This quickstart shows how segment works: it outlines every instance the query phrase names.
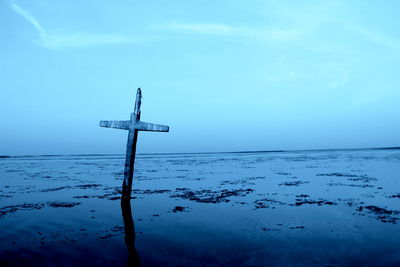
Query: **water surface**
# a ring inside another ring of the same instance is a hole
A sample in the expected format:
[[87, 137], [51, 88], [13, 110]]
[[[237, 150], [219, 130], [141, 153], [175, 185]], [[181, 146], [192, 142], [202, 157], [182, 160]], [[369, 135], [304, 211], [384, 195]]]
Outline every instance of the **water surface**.
[[140, 262], [144, 266], [195, 266], [214, 265], [247, 266], [378, 265], [395, 266], [400, 264], [400, 150], [349, 150], [345, 151], [318, 151], [192, 154], [140, 155], [136, 158], [133, 198], [130, 203], [121, 204], [120, 195], [124, 155], [11, 157], [0, 159], [0, 266], [6, 266], [115, 266], [136, 265]]

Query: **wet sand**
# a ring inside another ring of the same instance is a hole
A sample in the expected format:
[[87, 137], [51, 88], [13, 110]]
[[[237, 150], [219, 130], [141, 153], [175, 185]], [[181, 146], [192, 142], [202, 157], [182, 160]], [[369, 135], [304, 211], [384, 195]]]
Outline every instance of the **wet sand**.
[[0, 266], [84, 266], [136, 265], [140, 262], [144, 266], [194, 266], [215, 265], [248, 266], [377, 265], [395, 266], [400, 264], [400, 150], [352, 150], [346, 151], [300, 151], [296, 152], [142, 155], [137, 157], [132, 198], [130, 203], [121, 203], [120, 198], [124, 155], [71, 156], [1, 157], [0, 164]]

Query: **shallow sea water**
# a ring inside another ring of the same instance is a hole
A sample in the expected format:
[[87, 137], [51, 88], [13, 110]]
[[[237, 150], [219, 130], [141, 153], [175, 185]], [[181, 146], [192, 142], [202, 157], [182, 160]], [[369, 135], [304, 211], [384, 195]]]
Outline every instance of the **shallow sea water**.
[[122, 204], [119, 198], [123, 175], [124, 155], [45, 156], [0, 158], [0, 266], [135, 266], [139, 263], [143, 266], [357, 266], [400, 266], [400, 150], [348, 150], [344, 151], [319, 151], [188, 154], [137, 155], [132, 202]]

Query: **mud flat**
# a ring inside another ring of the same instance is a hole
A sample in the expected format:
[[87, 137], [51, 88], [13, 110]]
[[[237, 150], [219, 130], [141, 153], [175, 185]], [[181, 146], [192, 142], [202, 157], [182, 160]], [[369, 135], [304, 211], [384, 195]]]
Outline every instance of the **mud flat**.
[[0, 157], [0, 266], [111, 266], [125, 266], [127, 262], [139, 261], [145, 266], [202, 266], [207, 265], [240, 266], [321, 266], [354, 265], [399, 266], [400, 259], [400, 149], [367, 150], [249, 153], [144, 155], [137, 158], [132, 198], [128, 206], [120, 201], [124, 155], [115, 155], [12, 157]]

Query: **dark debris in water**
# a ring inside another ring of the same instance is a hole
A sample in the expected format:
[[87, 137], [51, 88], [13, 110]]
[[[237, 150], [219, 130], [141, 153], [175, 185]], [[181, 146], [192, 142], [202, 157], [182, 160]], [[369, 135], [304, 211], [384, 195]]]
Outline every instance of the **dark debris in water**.
[[330, 206], [337, 205], [337, 203], [323, 199], [314, 200], [310, 199], [305, 199], [310, 196], [309, 195], [303, 194], [299, 195], [296, 195], [295, 203], [284, 203], [284, 202], [273, 199], [265, 198], [254, 201], [255, 205], [255, 209], [268, 208], [270, 208], [275, 209], [277, 205], [284, 205], [298, 207], [306, 204], [311, 205], [317, 205], [319, 206], [326, 205]]
[[276, 174], [281, 175], [287, 176], [292, 174], [291, 173], [285, 172], [276, 172]]
[[97, 188], [103, 185], [99, 184], [83, 184], [85, 185], [69, 186], [63, 186], [61, 187], [51, 188], [40, 190], [40, 192], [52, 192], [67, 189], [77, 189], [75, 188], [84, 189], [93, 188]]
[[105, 234], [107, 235], [99, 236], [98, 239], [107, 239], [118, 235], [114, 234]]
[[358, 175], [349, 174], [345, 174], [336, 172], [332, 173], [327, 173], [317, 174], [317, 176], [328, 176], [343, 177], [358, 177]]
[[366, 175], [364, 175], [354, 178], [349, 178], [346, 180], [355, 181], [359, 181], [365, 183], [367, 183], [373, 181], [377, 181], [377, 179], [375, 178], [370, 177]]
[[60, 187], [53, 188], [43, 189], [39, 191], [41, 192], [52, 192], [66, 189], [71, 188], [73, 187], [70, 186], [64, 186]]
[[116, 236], [118, 236], [124, 233], [125, 232], [125, 228], [122, 226], [115, 226], [110, 229], [105, 231], [107, 233], [105, 234], [99, 235], [98, 234], [97, 239], [107, 239]]
[[400, 212], [395, 210], [390, 210], [372, 205], [367, 205], [369, 206], [361, 206], [357, 208], [358, 213], [359, 212], [363, 212], [365, 210], [371, 214], [375, 215], [376, 219], [380, 220], [382, 222], [387, 223], [391, 223], [396, 224], [397, 222], [400, 218], [395, 215], [400, 215]]
[[301, 195], [296, 195], [296, 197], [301, 198], [309, 197], [309, 195], [305, 194], [299, 194]]
[[314, 200], [308, 199], [310, 196], [306, 194], [299, 194], [301, 195], [296, 195], [296, 201], [294, 205], [295, 206], [301, 206], [305, 204], [317, 204], [318, 206], [325, 205], [337, 205], [337, 204], [331, 201], [326, 200], [322, 199]]
[[2, 217], [11, 213], [13, 213], [20, 210], [36, 210], [41, 209], [47, 207], [59, 208], [61, 207], [68, 208], [76, 206], [82, 204], [79, 202], [69, 202], [51, 201], [53, 202], [48, 201], [50, 202], [32, 204], [28, 203], [21, 204], [17, 205], [13, 205], [7, 206], [0, 208], [0, 217]]
[[85, 185], [79, 185], [74, 187], [77, 188], [84, 189], [91, 188], [96, 188], [101, 186], [101, 184], [83, 184]]
[[260, 229], [263, 231], [273, 232], [282, 231], [280, 229], [272, 228], [268, 228], [264, 227]]
[[172, 210], [172, 212], [176, 213], [177, 212], [183, 212], [187, 210], [187, 208], [185, 207], [179, 206], [175, 206]]
[[305, 227], [303, 226], [293, 226], [295, 227], [290, 227], [290, 229], [305, 229]]
[[291, 186], [298, 186], [302, 184], [306, 184], [310, 182], [307, 181], [290, 181], [292, 182], [287, 182], [281, 183], [278, 185]]
[[275, 209], [275, 205], [287, 205], [287, 204], [277, 200], [265, 198], [264, 199], [260, 199], [255, 201], [255, 209], [268, 208], [270, 208]]
[[229, 197], [238, 196], [245, 196], [250, 193], [254, 191], [253, 189], [238, 189], [230, 190], [226, 189], [215, 191], [207, 189], [195, 191], [192, 191], [187, 188], [177, 188], [175, 194], [170, 197], [176, 198], [180, 198], [198, 202], [203, 203], [214, 203], [229, 202]]
[[400, 193], [396, 194], [395, 194], [388, 197], [389, 198], [399, 198], [400, 200]]
[[[108, 200], [118, 200], [122, 197], [118, 196], [114, 196], [112, 197], [108, 197]], [[132, 198], [132, 197], [131, 196], [131, 198]]]
[[[88, 195], [75, 196], [72, 198], [85, 198], [83, 199], [92, 198], [105, 199], [112, 200], [116, 200], [120, 199], [122, 192], [121, 187], [117, 186], [118, 187], [111, 187], [105, 188], [106, 192], [104, 194]], [[143, 195], [162, 194], [171, 192], [171, 190], [164, 189], [160, 189], [150, 190], [149, 189], [143, 190], [137, 189], [133, 189], [132, 192], [133, 197], [130, 198], [132, 199], [136, 199], [135, 195]]]
[[162, 194], [171, 192], [171, 190], [163, 189], [158, 189], [152, 190], [146, 189], [148, 190], [144, 190], [134, 189], [136, 190], [132, 190], [132, 194], [142, 194], [146, 195], [157, 194]]
[[296, 199], [296, 203], [293, 205], [297, 206], [301, 206], [305, 204], [315, 204], [319, 206], [324, 205], [338, 205], [335, 203], [330, 201], [324, 200], [312, 200], [306, 199], [304, 200]]
[[50, 207], [58, 208], [63, 207], [68, 207], [68, 208], [76, 206], [82, 204], [79, 202], [65, 202], [56, 201], [52, 202], [47, 202], [47, 205]]
[[222, 185], [242, 185], [255, 185], [255, 183], [251, 181], [253, 181], [267, 178], [264, 176], [256, 176], [254, 177], [247, 177], [242, 179], [226, 180], [223, 181], [219, 184]]
[[365, 206], [364, 208], [376, 214], [393, 214], [393, 211], [382, 208], [375, 206], [369, 205], [371, 206]]
[[44, 205], [42, 204], [33, 204], [23, 203], [25, 204], [7, 206], [0, 208], [0, 217], [2, 217], [11, 213], [13, 213], [19, 210], [31, 210], [40, 209], [44, 207]]
[[346, 186], [351, 187], [368, 188], [373, 188], [374, 186], [375, 185], [363, 184], [352, 184], [336, 183], [331, 182], [326, 184], [329, 186]]
[[372, 181], [377, 181], [378, 179], [364, 175], [346, 174], [335, 172], [333, 173], [317, 174], [317, 176], [326, 176], [333, 177], [331, 176], [338, 177], [344, 177], [348, 179], [346, 180], [353, 181], [367, 183], [368, 183]]

